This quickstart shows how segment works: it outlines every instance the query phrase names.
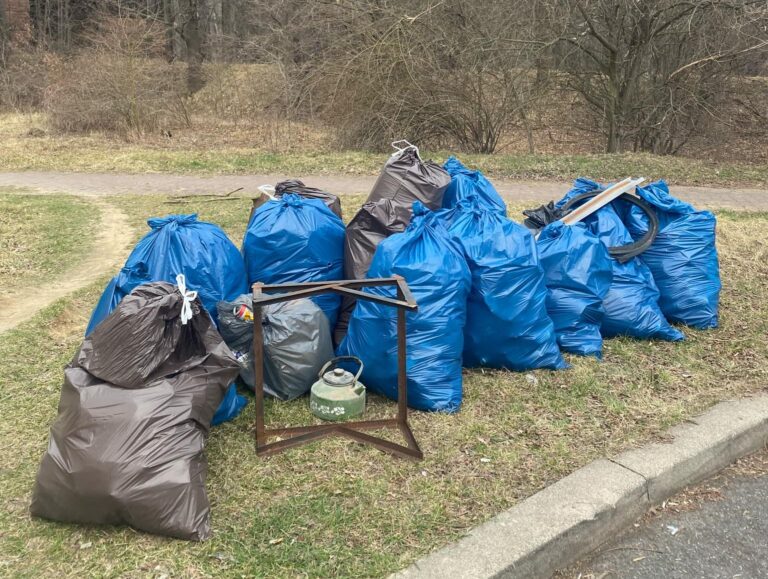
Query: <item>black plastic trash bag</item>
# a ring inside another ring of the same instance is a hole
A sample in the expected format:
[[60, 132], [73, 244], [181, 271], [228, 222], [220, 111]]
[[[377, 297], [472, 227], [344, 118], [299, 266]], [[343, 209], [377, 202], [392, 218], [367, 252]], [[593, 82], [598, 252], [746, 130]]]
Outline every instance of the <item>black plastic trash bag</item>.
[[366, 202], [373, 202], [383, 199], [389, 199], [395, 204], [409, 208], [414, 201], [419, 201], [430, 209], [435, 210], [442, 206], [443, 194], [451, 182], [451, 177], [440, 165], [430, 160], [422, 161], [417, 147], [409, 144], [406, 148], [400, 149], [389, 158], [381, 172]]
[[[400, 149], [387, 161], [366, 202], [347, 226], [344, 256], [344, 273], [346, 279], [364, 279], [378, 244], [390, 235], [404, 231], [410, 222], [413, 202], [418, 201], [433, 210], [441, 208], [444, 193], [451, 182], [449, 174], [439, 165], [429, 160], [423, 162], [416, 147], [409, 144], [406, 148]], [[338, 321], [334, 331], [334, 343], [339, 344], [347, 332], [349, 319], [356, 302], [352, 297], [344, 296]]]
[[[366, 275], [378, 244], [392, 234], [404, 231], [410, 221], [411, 207], [397, 204], [388, 199], [365, 203], [347, 226], [344, 249], [344, 278], [349, 279], [363, 279]], [[353, 298], [344, 295], [338, 321], [334, 331], [334, 342], [338, 345], [346, 334], [348, 321], [357, 300]]]
[[281, 197], [288, 193], [293, 193], [307, 199], [320, 199], [335, 214], [342, 219], [342, 210], [339, 197], [328, 192], [312, 187], [307, 186], [301, 181], [297, 179], [293, 179], [280, 182], [275, 185], [275, 197]]
[[210, 536], [210, 508], [205, 487], [207, 468], [204, 447], [212, 418], [239, 366], [197, 298], [184, 297], [176, 287], [163, 281], [140, 286], [120, 302], [114, 311], [91, 332], [66, 370], [57, 419], [52, 427], [48, 449], [41, 462], [31, 502], [31, 515], [59, 521], [93, 524], [127, 524], [143, 531], [191, 540], [204, 540]]
[[550, 202], [537, 208], [524, 210], [521, 212], [527, 217], [522, 223], [532, 232], [537, 233], [548, 225], [560, 219], [566, 215], [567, 211], [556, 208], [554, 202]]
[[[301, 396], [309, 391], [323, 365], [334, 357], [328, 320], [320, 308], [307, 298], [267, 305], [262, 308], [263, 353], [264, 357], [264, 392], [281, 400], [290, 400]], [[232, 302], [220, 302], [218, 306], [221, 334], [227, 344], [233, 351], [241, 366], [240, 376], [249, 387], [254, 388], [255, 382], [253, 372], [253, 322], [242, 320], [235, 316], [234, 310], [242, 305], [252, 308], [252, 294], [241, 296]]]

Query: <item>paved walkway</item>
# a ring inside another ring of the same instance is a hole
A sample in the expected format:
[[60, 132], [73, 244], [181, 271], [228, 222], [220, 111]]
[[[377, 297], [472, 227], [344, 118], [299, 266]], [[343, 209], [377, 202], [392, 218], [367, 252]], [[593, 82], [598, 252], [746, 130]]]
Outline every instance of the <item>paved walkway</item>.
[[573, 566], [567, 571], [557, 574], [559, 578], [651, 579], [704, 578], [710, 579], [755, 578], [768, 578], [768, 452], [763, 452], [743, 460], [714, 478], [694, 487], [667, 501], [666, 510], [649, 516], [637, 527], [603, 548], [591, 561]]
[[[0, 173], [0, 186], [13, 186], [30, 188], [45, 192], [58, 192], [83, 195], [156, 194], [172, 195], [183, 194], [225, 194], [242, 187], [238, 195], [248, 195], [255, 194], [259, 185], [267, 183], [273, 184], [287, 178], [300, 178], [307, 184], [339, 194], [368, 193], [375, 182], [376, 176], [246, 175], [201, 176], [166, 174], [117, 174], [37, 172], [22, 172], [18, 173]], [[673, 187], [675, 194], [701, 208], [730, 208], [768, 211], [768, 191], [756, 189], [733, 188]], [[493, 180], [496, 187], [508, 201], [523, 201], [544, 202], [558, 198], [567, 191], [569, 184], [564, 182]]]

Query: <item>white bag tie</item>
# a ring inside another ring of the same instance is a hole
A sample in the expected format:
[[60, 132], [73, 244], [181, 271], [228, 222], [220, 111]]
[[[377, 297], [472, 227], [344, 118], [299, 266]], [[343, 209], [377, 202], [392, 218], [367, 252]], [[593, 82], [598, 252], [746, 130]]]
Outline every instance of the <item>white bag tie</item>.
[[182, 325], [186, 325], [187, 323], [193, 316], [192, 302], [198, 297], [198, 291], [187, 291], [185, 278], [184, 274], [177, 274], [176, 279], [178, 289], [183, 298], [183, 301], [181, 313], [181, 319]]
[[[391, 146], [397, 150], [391, 155], [390, 159], [398, 158], [405, 152], [409, 150], [414, 150], [417, 158], [421, 161], [422, 160], [419, 153], [419, 148], [415, 145], [411, 144], [408, 140], [402, 139], [403, 140], [398, 140], [391, 143]], [[403, 143], [407, 146], [404, 147], [399, 147], [398, 145]]]

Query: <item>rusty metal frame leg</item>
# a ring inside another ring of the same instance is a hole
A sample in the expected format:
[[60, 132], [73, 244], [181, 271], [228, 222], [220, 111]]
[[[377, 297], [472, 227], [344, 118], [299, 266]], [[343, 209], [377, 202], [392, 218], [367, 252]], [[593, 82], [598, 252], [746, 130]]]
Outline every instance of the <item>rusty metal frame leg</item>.
[[[371, 445], [392, 455], [412, 460], [422, 460], [423, 454], [408, 423], [406, 359], [406, 319], [404, 307], [397, 307], [398, 391], [397, 414], [395, 418], [268, 429], [265, 425], [263, 353], [262, 307], [261, 302], [264, 284], [256, 283], [253, 287], [254, 338], [253, 349], [255, 404], [255, 443], [257, 456], [270, 455], [326, 437], [343, 436], [358, 442]], [[380, 285], [396, 285], [398, 300], [412, 310], [416, 305], [402, 278], [396, 277], [383, 280]], [[399, 429], [407, 444], [403, 445], [362, 432], [376, 429]], [[328, 291], [342, 293], [345, 283], [354, 284], [360, 280], [344, 280], [336, 282], [328, 282]], [[267, 442], [271, 437], [287, 437], [279, 441]], [[301, 288], [303, 284], [290, 284], [291, 289]], [[281, 286], [269, 286], [270, 291]], [[314, 284], [306, 284], [311, 288]]]
[[255, 402], [254, 401], [256, 415], [255, 424], [256, 453], [259, 454], [262, 447], [266, 445], [267, 441], [265, 434], [264, 401], [263, 348], [262, 309], [261, 305], [257, 301], [257, 297], [261, 296], [261, 284], [254, 284], [253, 289], [253, 297], [252, 310], [254, 318], [253, 348], [254, 380]]

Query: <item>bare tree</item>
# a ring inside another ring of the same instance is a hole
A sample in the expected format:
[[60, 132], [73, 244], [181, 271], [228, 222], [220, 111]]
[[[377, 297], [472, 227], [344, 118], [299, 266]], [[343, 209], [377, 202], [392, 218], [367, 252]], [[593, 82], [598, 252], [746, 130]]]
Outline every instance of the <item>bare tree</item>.
[[[551, 25], [560, 40], [558, 68], [566, 75], [566, 86], [582, 96], [599, 122], [605, 135], [606, 152], [622, 151], [629, 143], [636, 149], [672, 154], [682, 145], [694, 129], [701, 115], [713, 112], [708, 107], [713, 95], [727, 86], [726, 80], [738, 70], [734, 63], [740, 57], [754, 51], [768, 51], [768, 41], [748, 38], [741, 33], [746, 22], [766, 17], [765, 2], [756, 0], [709, 0], [694, 2], [675, 0], [653, 0], [641, 2], [630, 0], [564, 0], [565, 13], [555, 12]], [[762, 10], [751, 10], [762, 5]]]

